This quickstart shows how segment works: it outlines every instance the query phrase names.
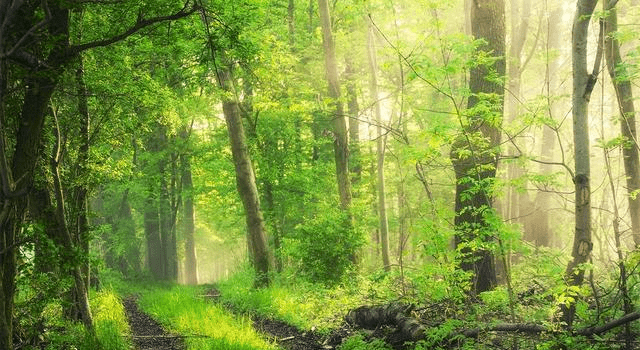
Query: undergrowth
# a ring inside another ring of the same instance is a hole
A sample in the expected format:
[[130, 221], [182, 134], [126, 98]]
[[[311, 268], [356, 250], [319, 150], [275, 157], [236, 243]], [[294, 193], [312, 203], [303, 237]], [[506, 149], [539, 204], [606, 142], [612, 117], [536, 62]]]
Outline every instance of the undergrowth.
[[[219, 282], [217, 286], [221, 293], [221, 302], [237, 313], [257, 314], [261, 316], [281, 320], [304, 330], [314, 329], [320, 332], [327, 332], [342, 325], [344, 317], [348, 311], [365, 303], [383, 302], [383, 286], [377, 286], [369, 280], [361, 277], [352, 276], [351, 280], [329, 286], [314, 284], [283, 274], [275, 279], [268, 288], [258, 289], [251, 288], [253, 279], [253, 275], [249, 268], [238, 272], [226, 280]], [[374, 289], [381, 289], [374, 293]]]

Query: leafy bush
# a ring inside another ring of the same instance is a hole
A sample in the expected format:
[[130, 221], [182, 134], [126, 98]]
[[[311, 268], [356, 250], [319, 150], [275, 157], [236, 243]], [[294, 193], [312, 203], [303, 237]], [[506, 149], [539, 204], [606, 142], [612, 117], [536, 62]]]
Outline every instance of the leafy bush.
[[363, 235], [358, 229], [354, 227], [348, 214], [335, 206], [331, 207], [325, 203], [315, 216], [308, 218], [301, 224], [297, 226], [287, 245], [288, 249], [288, 254], [298, 262], [298, 270], [302, 276], [313, 282], [318, 282], [330, 284], [338, 282], [352, 266], [353, 259], [364, 242]]

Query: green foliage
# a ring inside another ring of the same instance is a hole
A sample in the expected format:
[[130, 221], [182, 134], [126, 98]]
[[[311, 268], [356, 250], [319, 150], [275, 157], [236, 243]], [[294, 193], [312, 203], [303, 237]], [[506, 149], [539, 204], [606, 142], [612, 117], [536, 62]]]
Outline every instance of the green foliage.
[[390, 346], [380, 339], [374, 338], [367, 341], [362, 334], [357, 334], [346, 339], [339, 347], [338, 350], [389, 350], [393, 349]]
[[363, 233], [354, 227], [349, 214], [335, 206], [331, 207], [323, 203], [316, 214], [311, 217], [307, 217], [302, 223], [297, 226], [289, 241], [290, 245], [287, 252], [291, 256], [298, 261], [297, 268], [301, 275], [307, 278], [311, 281], [327, 283], [337, 283], [348, 272], [352, 265], [354, 259], [363, 243]]

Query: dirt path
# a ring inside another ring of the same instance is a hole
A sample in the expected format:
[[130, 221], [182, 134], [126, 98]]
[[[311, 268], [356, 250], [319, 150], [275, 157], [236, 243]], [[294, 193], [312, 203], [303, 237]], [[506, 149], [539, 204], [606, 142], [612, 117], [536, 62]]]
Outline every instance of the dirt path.
[[181, 350], [185, 349], [183, 339], [179, 336], [170, 334], [163, 329], [161, 325], [139, 309], [135, 297], [131, 296], [123, 300], [123, 303], [132, 333], [132, 337], [137, 350]]

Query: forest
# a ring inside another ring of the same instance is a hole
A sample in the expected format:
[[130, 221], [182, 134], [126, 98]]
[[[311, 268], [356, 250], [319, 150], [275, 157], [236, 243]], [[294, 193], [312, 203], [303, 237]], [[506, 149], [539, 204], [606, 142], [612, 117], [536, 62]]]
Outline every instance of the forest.
[[0, 0], [0, 349], [102, 349], [106, 350], [149, 349], [342, 349], [640, 349], [640, 161], [634, 96], [640, 95], [639, 0], [330, 0]]

